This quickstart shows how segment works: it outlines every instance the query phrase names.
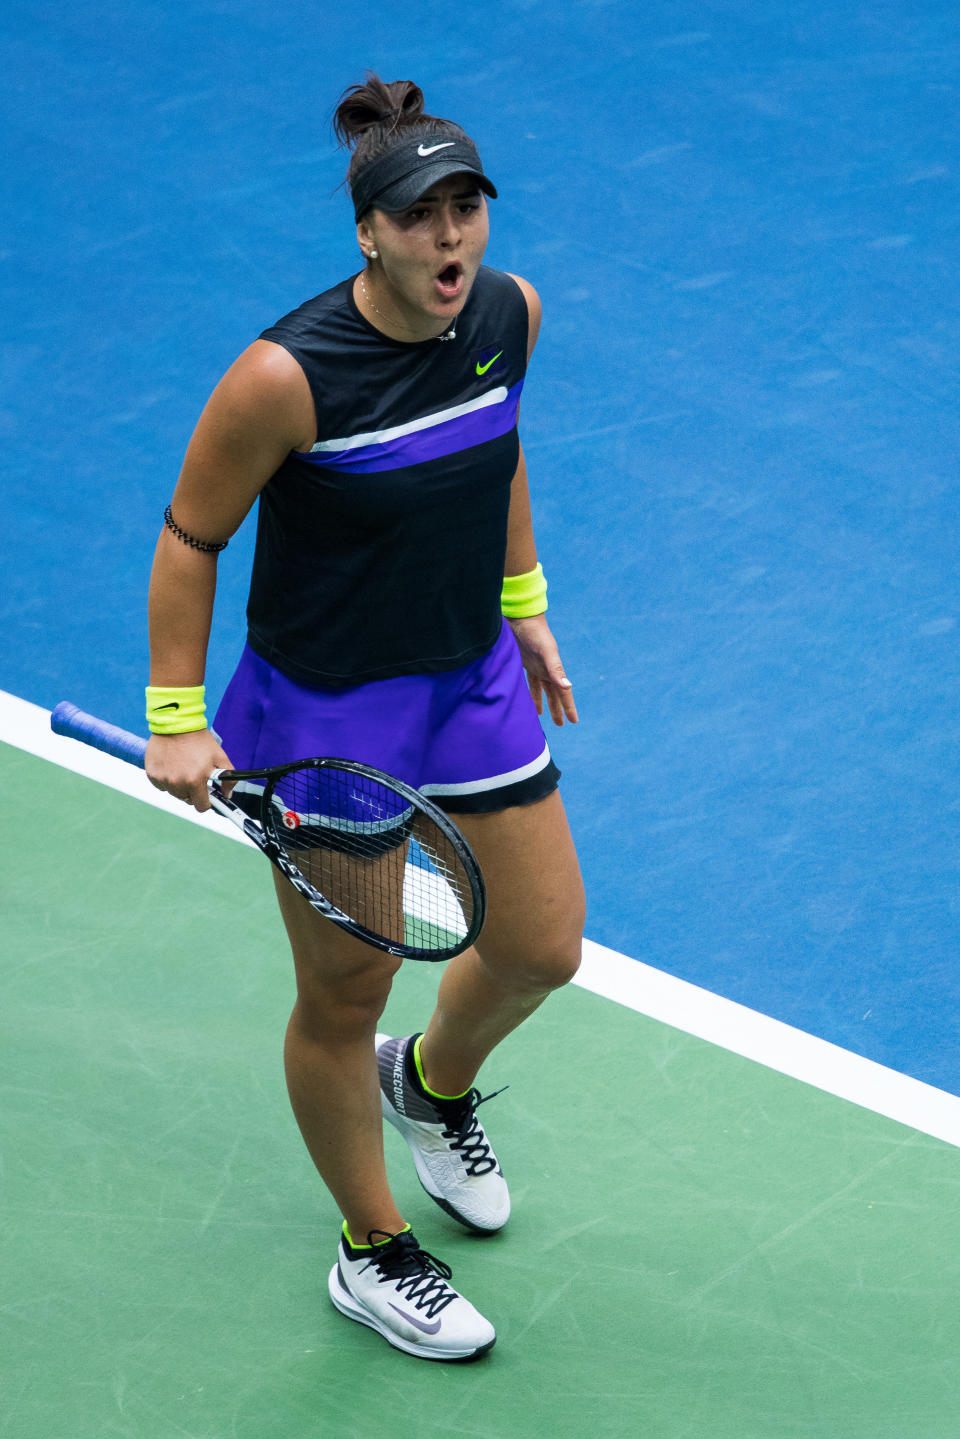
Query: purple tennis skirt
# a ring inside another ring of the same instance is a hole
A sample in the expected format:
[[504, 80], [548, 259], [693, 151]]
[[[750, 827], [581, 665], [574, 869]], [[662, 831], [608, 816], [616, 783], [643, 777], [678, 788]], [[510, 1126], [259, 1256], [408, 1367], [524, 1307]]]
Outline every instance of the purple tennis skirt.
[[369, 764], [411, 784], [448, 811], [463, 813], [489, 812], [542, 799], [556, 788], [561, 773], [553, 763], [527, 684], [514, 634], [505, 621], [499, 639], [486, 654], [463, 668], [447, 672], [401, 676], [337, 690], [306, 687], [290, 679], [246, 646], [216, 715], [213, 727], [235, 769], [257, 769], [314, 756], [336, 757]]

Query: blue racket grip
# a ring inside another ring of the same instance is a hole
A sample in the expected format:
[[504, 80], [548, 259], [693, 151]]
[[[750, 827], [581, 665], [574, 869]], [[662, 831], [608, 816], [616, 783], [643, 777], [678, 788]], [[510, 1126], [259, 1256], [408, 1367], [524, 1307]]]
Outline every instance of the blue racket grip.
[[64, 701], [58, 704], [51, 713], [51, 728], [55, 733], [76, 739], [106, 753], [139, 767], [143, 769], [147, 740], [86, 713], [70, 702]]

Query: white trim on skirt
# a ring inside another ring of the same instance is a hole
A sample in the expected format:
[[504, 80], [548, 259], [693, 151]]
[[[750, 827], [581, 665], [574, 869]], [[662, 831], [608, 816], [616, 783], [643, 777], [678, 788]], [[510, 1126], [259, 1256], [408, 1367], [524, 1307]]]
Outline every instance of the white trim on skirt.
[[539, 756], [529, 763], [516, 769], [499, 775], [466, 782], [447, 784], [426, 783], [420, 786], [421, 793], [430, 796], [451, 796], [477, 794], [505, 787], [525, 780], [535, 775], [547, 767], [551, 761], [549, 747], [545, 740], [543, 750]]

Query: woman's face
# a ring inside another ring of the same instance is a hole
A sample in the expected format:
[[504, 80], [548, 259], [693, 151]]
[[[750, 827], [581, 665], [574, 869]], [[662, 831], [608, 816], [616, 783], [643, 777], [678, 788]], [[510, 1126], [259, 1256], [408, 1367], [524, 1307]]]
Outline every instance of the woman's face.
[[479, 269], [490, 234], [486, 199], [468, 174], [450, 176], [427, 190], [408, 210], [396, 214], [372, 209], [358, 225], [358, 238], [364, 251], [376, 248], [379, 257], [373, 273], [382, 297], [389, 300], [406, 319], [424, 324], [436, 320], [435, 330], [440, 334], [463, 307]]

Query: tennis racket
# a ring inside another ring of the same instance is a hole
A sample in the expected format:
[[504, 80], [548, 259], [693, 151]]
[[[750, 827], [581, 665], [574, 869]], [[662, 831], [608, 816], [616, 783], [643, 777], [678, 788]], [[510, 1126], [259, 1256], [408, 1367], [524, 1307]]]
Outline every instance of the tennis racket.
[[[215, 771], [208, 781], [212, 809], [237, 825], [318, 912], [354, 936], [395, 956], [437, 962], [462, 952], [478, 937], [485, 915], [485, 891], [479, 867], [469, 845], [445, 813], [414, 788], [370, 766], [336, 758], [310, 758], [264, 769]], [[60, 702], [51, 714], [51, 729], [142, 768], [148, 741], [85, 713], [69, 702]], [[235, 782], [231, 798], [226, 798], [219, 785], [224, 780]]]

